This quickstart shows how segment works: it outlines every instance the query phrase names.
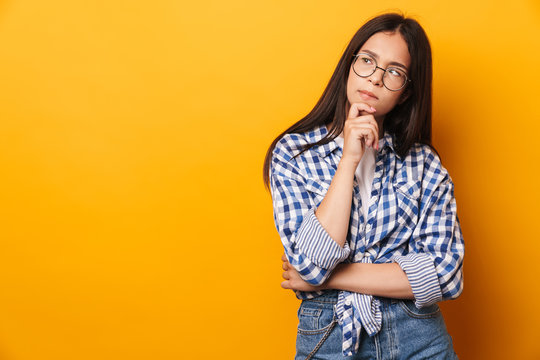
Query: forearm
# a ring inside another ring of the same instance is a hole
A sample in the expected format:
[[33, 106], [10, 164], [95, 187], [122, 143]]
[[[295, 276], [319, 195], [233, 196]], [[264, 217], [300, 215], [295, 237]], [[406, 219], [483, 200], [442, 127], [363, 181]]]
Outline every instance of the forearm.
[[391, 298], [406, 299], [415, 299], [408, 279], [405, 273], [398, 264], [394, 263], [375, 264], [369, 263], [338, 264], [332, 274], [322, 286], [326, 289], [335, 289]]
[[346, 237], [348, 232], [352, 198], [354, 174], [357, 166], [352, 162], [344, 161], [340, 161], [337, 169], [326, 195], [315, 212], [316, 217], [320, 223], [334, 241], [343, 248], [346, 241]]

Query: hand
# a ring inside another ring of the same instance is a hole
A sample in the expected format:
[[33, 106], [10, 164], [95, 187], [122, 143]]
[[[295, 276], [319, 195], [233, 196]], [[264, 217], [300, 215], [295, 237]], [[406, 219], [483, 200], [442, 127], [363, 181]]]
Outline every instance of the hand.
[[302, 279], [298, 273], [288, 261], [284, 253], [281, 258], [283, 262], [282, 267], [284, 271], [282, 277], [286, 280], [281, 283], [281, 287], [285, 289], [289, 289], [309, 292], [323, 290], [323, 285], [319, 286], [314, 286], [308, 283]]
[[373, 115], [376, 109], [365, 103], [354, 103], [350, 106], [348, 117], [345, 123], [343, 132], [344, 138], [343, 154], [342, 158], [351, 161], [357, 165], [360, 161], [365, 151], [365, 146], [372, 147], [378, 150], [379, 132], [378, 125]]

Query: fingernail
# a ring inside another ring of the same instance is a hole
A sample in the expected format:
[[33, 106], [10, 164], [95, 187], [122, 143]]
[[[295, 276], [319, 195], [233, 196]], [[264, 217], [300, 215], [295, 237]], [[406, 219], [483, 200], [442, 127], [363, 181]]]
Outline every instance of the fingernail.
[[374, 107], [370, 106], [370, 107], [372, 111], [376, 111], [376, 109]]

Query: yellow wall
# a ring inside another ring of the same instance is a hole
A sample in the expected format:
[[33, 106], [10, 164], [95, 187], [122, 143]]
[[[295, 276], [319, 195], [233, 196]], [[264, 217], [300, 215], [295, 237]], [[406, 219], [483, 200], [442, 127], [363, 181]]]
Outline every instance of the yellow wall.
[[312, 109], [350, 38], [365, 20], [385, 10], [399, 9], [421, 21], [431, 39], [434, 59], [434, 141], [455, 182], [459, 213], [466, 242], [465, 291], [459, 300], [441, 305], [461, 359], [540, 359], [538, 235], [539, 152], [540, 5], [538, 1], [402, 1], [221, 1], [5, 0], [0, 3], [0, 360], [116, 359], [291, 359], [294, 352], [297, 301], [292, 293], [281, 289], [281, 245], [273, 224], [271, 201], [262, 184], [261, 167], [266, 148], [277, 134]]

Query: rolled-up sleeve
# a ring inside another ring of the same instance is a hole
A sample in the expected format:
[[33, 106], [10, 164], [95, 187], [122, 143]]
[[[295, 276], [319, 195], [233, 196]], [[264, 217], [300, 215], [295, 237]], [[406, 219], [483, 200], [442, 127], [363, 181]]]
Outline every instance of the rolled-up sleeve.
[[442, 300], [455, 299], [463, 292], [463, 274], [462, 269], [464, 254], [464, 242], [457, 213], [456, 201], [454, 195], [454, 185], [448, 174], [443, 169], [440, 181], [429, 180], [427, 195], [421, 202], [419, 220], [412, 234], [409, 253], [405, 255], [398, 255], [393, 257], [393, 261], [399, 264], [408, 277], [415, 299], [415, 305], [420, 308], [433, 304]]
[[312, 199], [312, 195], [305, 187], [305, 179], [288, 156], [283, 156], [279, 149], [273, 154], [270, 172], [270, 187], [272, 196], [275, 224], [285, 250], [288, 260], [305, 281], [313, 285], [320, 285], [325, 281], [337, 264], [344, 261], [350, 253], [350, 249], [347, 243], [342, 247], [334, 241], [320, 223], [315, 215], [316, 205]]

